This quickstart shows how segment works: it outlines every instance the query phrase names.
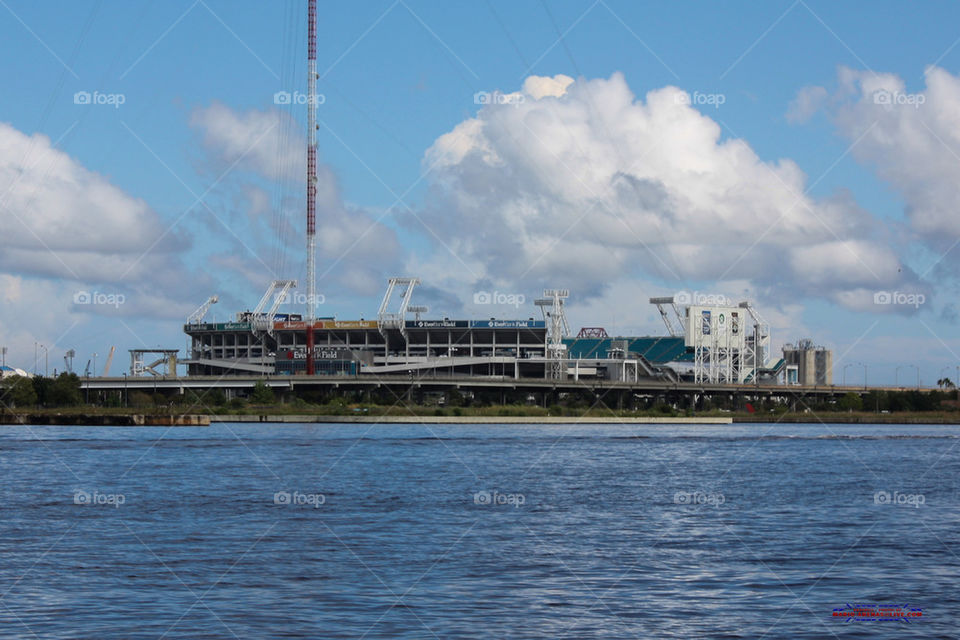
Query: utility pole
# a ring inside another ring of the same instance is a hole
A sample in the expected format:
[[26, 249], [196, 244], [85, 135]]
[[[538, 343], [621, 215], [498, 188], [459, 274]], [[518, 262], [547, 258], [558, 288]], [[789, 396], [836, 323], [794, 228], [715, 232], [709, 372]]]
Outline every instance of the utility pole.
[[[39, 343], [39, 349], [44, 350], [45, 356], [45, 370], [44, 377], [48, 377], [48, 349], [43, 345]], [[36, 365], [36, 369], [40, 368], [39, 367], [39, 357], [37, 353]]]

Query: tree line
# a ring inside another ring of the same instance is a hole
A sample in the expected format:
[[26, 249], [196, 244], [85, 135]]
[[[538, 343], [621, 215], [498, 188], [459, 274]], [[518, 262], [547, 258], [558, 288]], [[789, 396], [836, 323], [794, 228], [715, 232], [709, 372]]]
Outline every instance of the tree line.
[[39, 376], [33, 377], [13, 376], [4, 378], [0, 384], [0, 406], [10, 409], [36, 407], [71, 407], [83, 404], [83, 400], [79, 377], [73, 373], [63, 373], [54, 378]]

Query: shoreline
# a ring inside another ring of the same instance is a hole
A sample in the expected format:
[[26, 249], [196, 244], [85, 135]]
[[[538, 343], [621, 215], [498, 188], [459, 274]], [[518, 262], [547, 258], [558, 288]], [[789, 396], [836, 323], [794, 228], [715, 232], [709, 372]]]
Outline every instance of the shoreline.
[[353, 423], [382, 424], [712, 424], [732, 424], [732, 417], [658, 417], [654, 416], [622, 418], [600, 417], [498, 416], [361, 416], [266, 415], [262, 416], [248, 415], [211, 416], [211, 423], [262, 423], [267, 424], [302, 423], [348, 424]]
[[604, 416], [467, 416], [406, 415], [402, 416], [279, 414], [193, 414], [175, 415], [38, 413], [40, 414], [7, 414], [0, 416], [0, 426], [29, 426], [115, 427], [207, 427], [213, 424], [228, 423], [245, 425], [264, 424], [454, 424], [476, 425], [489, 424], [572, 425], [626, 424], [651, 425], [806, 424], [888, 424], [917, 426], [960, 424], [960, 416], [945, 415], [851, 414], [821, 415], [803, 414], [780, 416], [634, 416], [626, 417]]

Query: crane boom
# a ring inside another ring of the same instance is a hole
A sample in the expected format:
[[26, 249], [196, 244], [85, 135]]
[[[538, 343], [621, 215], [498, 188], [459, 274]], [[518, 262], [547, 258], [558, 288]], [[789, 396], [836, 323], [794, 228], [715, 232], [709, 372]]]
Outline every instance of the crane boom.
[[104, 368], [103, 377], [107, 377], [109, 374], [116, 348], [115, 346], [111, 346]]

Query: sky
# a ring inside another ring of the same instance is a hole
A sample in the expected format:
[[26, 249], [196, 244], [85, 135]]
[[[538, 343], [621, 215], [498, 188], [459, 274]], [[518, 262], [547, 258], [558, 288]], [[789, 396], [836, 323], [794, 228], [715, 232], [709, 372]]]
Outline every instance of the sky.
[[[952, 2], [616, 2], [425, 2], [402, 0], [337, 3], [320, 1], [318, 33], [319, 110], [318, 283], [321, 317], [374, 318], [389, 276], [416, 276], [423, 280], [413, 299], [436, 317], [524, 318], [539, 315], [532, 301], [546, 288], [568, 288], [570, 326], [603, 326], [612, 335], [663, 335], [666, 330], [649, 297], [683, 293], [751, 301], [771, 326], [775, 347], [807, 338], [834, 350], [834, 381], [931, 385], [960, 373], [957, 296], [960, 237], [960, 6]], [[63, 352], [74, 348], [79, 371], [96, 355], [99, 374], [111, 345], [118, 349], [113, 375], [126, 369], [129, 348], [186, 348], [183, 321], [211, 295], [220, 296], [207, 318], [225, 321], [256, 304], [272, 279], [305, 279], [304, 188], [306, 69], [306, 1], [218, 0], [33, 2], [0, 0], [0, 345], [7, 347], [6, 363], [30, 370], [63, 370]]]

